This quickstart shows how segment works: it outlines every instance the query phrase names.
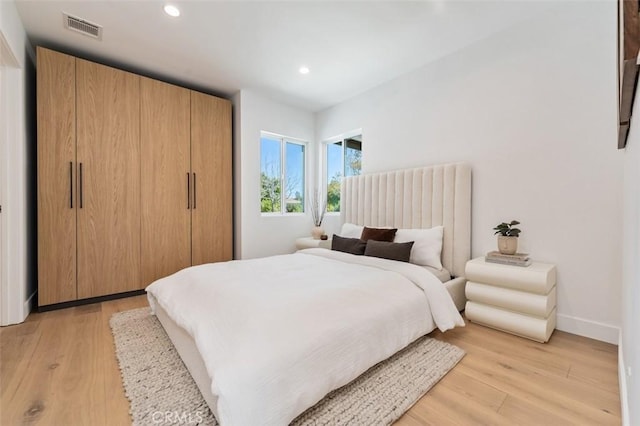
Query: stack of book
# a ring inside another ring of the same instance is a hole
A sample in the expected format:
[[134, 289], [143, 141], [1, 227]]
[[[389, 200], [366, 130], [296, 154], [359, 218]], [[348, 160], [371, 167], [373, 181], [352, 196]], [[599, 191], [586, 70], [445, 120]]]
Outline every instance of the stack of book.
[[495, 263], [505, 264], [509, 265], [525, 267], [531, 265], [531, 260], [528, 253], [518, 253], [511, 255], [503, 254], [498, 251], [491, 251], [486, 254], [485, 259], [486, 262]]

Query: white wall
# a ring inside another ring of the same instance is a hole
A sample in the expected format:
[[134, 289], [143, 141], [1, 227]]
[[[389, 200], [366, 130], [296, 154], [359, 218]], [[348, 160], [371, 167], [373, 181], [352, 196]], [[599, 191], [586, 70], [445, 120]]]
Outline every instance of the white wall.
[[[316, 125], [316, 140], [321, 141], [333, 135], [355, 128], [363, 128], [363, 172], [372, 172], [454, 161], [469, 161], [473, 168], [472, 255], [479, 256], [496, 247], [491, 228], [501, 221], [517, 219], [522, 222], [521, 251], [530, 252], [535, 260], [556, 263], [558, 268], [558, 329], [617, 343], [621, 292], [622, 153], [616, 150], [617, 131], [616, 38], [616, 2], [555, 3], [550, 12], [488, 38], [443, 59], [318, 114]], [[325, 227], [330, 232], [336, 232], [338, 220], [331, 217]]]
[[636, 94], [632, 120], [626, 148], [624, 163], [624, 187], [623, 254], [622, 309], [621, 334], [621, 359], [620, 367], [621, 397], [628, 408], [628, 425], [636, 425], [640, 424], [640, 355], [640, 249], [640, 95]]
[[307, 151], [307, 190], [309, 195], [309, 181], [315, 172], [314, 143], [314, 117], [313, 113], [290, 107], [269, 99], [255, 92], [243, 90], [233, 98], [234, 106], [234, 155], [235, 213], [235, 258], [244, 259], [295, 252], [295, 239], [302, 236], [309, 236], [313, 225], [310, 215], [272, 216], [261, 216], [260, 208], [260, 131], [266, 131], [311, 142]]
[[0, 325], [4, 325], [22, 322], [29, 312], [29, 303], [34, 291], [32, 276], [28, 269], [28, 246], [29, 242], [28, 219], [28, 138], [32, 136], [30, 128], [31, 118], [27, 116], [28, 96], [32, 92], [30, 88], [29, 71], [33, 61], [29, 54], [33, 54], [13, 1], [0, 1], [0, 32], [17, 63], [3, 68], [0, 91], [0, 139], [2, 145], [0, 158], [3, 162], [0, 171], [2, 203], [2, 255], [4, 259], [1, 275], [4, 287], [2, 292]]

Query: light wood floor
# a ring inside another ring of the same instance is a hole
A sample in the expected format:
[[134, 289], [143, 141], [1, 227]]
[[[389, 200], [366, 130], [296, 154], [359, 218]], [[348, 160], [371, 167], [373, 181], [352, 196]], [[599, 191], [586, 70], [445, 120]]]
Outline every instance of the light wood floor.
[[[466, 322], [468, 326], [445, 333], [435, 332], [431, 336], [462, 347], [468, 353], [459, 364], [407, 413], [396, 424], [404, 426], [461, 424], [514, 425], [594, 425], [621, 424], [617, 373], [617, 347], [596, 341], [556, 331], [548, 344], [540, 344]], [[0, 329], [0, 377], [1, 401], [0, 425], [36, 424], [43, 425], [129, 425], [128, 402], [124, 395], [108, 322], [114, 312], [146, 306], [146, 296], [130, 298], [39, 314], [31, 314], [25, 323]]]

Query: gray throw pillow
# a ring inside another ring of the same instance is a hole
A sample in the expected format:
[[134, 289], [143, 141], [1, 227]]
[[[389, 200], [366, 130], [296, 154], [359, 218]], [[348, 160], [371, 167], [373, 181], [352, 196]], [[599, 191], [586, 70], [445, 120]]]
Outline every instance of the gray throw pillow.
[[397, 243], [372, 240], [368, 240], [366, 246], [365, 253], [364, 251], [365, 256], [369, 256], [405, 262], [409, 262], [412, 248], [414, 242]]
[[339, 251], [356, 255], [364, 255], [367, 242], [356, 238], [348, 238], [342, 237], [338, 235], [333, 235], [332, 241], [331, 250]]

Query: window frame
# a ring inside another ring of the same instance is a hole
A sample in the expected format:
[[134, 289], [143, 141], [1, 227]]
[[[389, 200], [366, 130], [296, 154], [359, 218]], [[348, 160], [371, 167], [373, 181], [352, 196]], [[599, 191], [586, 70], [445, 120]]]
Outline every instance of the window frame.
[[[334, 144], [342, 141], [341, 154], [341, 168], [343, 175], [343, 179], [345, 176], [345, 149], [346, 147], [345, 140], [358, 136], [363, 137], [362, 129], [356, 129], [351, 131], [323, 140], [321, 149], [320, 166], [322, 185], [321, 184], [323, 201], [326, 203], [328, 195], [328, 149], [328, 145]], [[326, 212], [324, 216], [339, 216], [341, 213], [341, 205], [340, 210], [335, 212]]]
[[[309, 146], [309, 142], [299, 138], [291, 137], [268, 131], [260, 131], [260, 147], [259, 151], [260, 159], [259, 188], [262, 189], [262, 183], [261, 179], [262, 171], [262, 138], [268, 138], [274, 140], [278, 140], [280, 144], [280, 186], [281, 190], [280, 197], [280, 212], [262, 212], [261, 203], [262, 197], [260, 200], [260, 213], [262, 217], [307, 216], [306, 204], [308, 195]], [[286, 143], [304, 146], [303, 163], [303, 199], [302, 212], [286, 212], [286, 193], [285, 189], [286, 169]]]

